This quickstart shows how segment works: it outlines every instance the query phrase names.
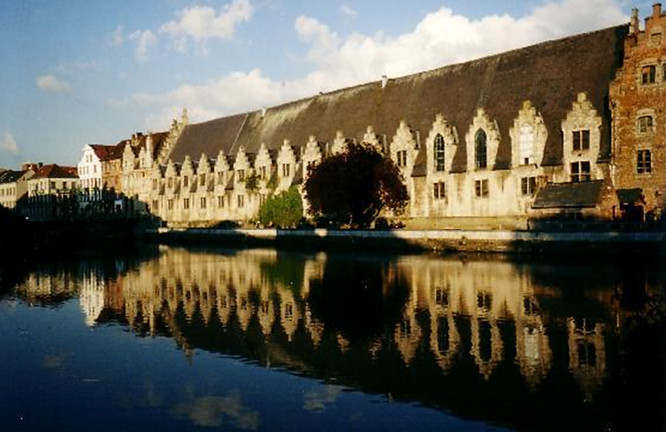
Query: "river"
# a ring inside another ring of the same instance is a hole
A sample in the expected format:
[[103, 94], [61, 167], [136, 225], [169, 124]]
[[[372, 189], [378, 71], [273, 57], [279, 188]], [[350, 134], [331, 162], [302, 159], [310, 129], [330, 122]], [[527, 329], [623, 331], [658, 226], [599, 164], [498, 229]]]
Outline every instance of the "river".
[[213, 249], [146, 246], [135, 250], [44, 260], [11, 267], [0, 276], [0, 429], [4, 431], [287, 430], [438, 430], [461, 431], [511, 430], [662, 431], [666, 423], [666, 275], [661, 266], [664, 257], [615, 257], [602, 260], [563, 257], [531, 259], [502, 256], [445, 257], [433, 255], [395, 255], [287, 252], [270, 249]]

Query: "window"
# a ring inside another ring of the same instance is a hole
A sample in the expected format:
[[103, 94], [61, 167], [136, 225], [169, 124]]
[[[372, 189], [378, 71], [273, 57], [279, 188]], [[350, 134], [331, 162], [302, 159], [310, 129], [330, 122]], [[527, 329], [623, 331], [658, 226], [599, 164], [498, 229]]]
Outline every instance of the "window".
[[570, 164], [571, 170], [571, 182], [585, 182], [591, 180], [590, 169], [590, 161], [582, 161], [580, 162], [575, 162]]
[[653, 64], [649, 66], [644, 66], [641, 71], [641, 82], [643, 85], [656, 83], [655, 82], [656, 74], [656, 68]]
[[262, 180], [266, 180], [266, 166], [261, 166], [260, 169], [260, 179]]
[[662, 66], [663, 74], [663, 78], [662, 76], [663, 81], [665, 81], [666, 83], [666, 64], [665, 62]]
[[524, 124], [520, 126], [519, 147], [520, 155], [519, 159], [521, 164], [527, 165], [533, 162], [534, 156], [534, 129], [532, 125], [528, 124]]
[[206, 199], [205, 197], [201, 197], [200, 200], [200, 208], [202, 209], [206, 209]]
[[169, 199], [167, 202], [167, 209], [169, 210], [173, 210], [173, 199]]
[[521, 180], [521, 191], [522, 195], [527, 196], [532, 196], [535, 194], [537, 186], [537, 177], [522, 177]]
[[637, 173], [642, 174], [651, 173], [651, 150], [638, 150], [637, 155]]
[[407, 151], [405, 150], [399, 150], [401, 151], [397, 151], [397, 163], [398, 167], [405, 167], [407, 164]]
[[237, 198], [237, 207], [239, 208], [243, 208], [244, 206], [244, 195], [238, 195]]
[[445, 143], [443, 138], [441, 134], [437, 134], [434, 141], [434, 151], [435, 171], [445, 171]]
[[153, 190], [156, 190], [157, 188], [157, 179], [153, 179], [152, 184], [153, 182], [152, 186]]
[[217, 180], [218, 184], [222, 184], [224, 180], [224, 172], [220, 171], [217, 174]]
[[244, 181], [245, 177], [244, 173], [245, 174], [243, 169], [239, 169], [238, 171], [237, 169], [237, 181], [240, 182]]
[[224, 206], [224, 197], [222, 196], [218, 196], [217, 199], [218, 208], [223, 208]]
[[481, 129], [476, 133], [475, 140], [475, 165], [477, 169], [483, 169], [487, 168], [487, 136], [485, 132]]
[[433, 184], [433, 198], [437, 200], [446, 198], [446, 193], [445, 182], [436, 182], [434, 183]]
[[638, 118], [637, 127], [639, 133], [651, 133], [655, 130], [652, 128], [654, 128], [653, 118], [652, 116], [646, 115], [647, 116], [642, 116]]
[[184, 187], [188, 187], [189, 183], [189, 179], [188, 176], [184, 176], [183, 179], [183, 185]]
[[189, 198], [184, 198], [183, 201], [183, 208], [185, 209], [189, 209]]
[[172, 188], [173, 186], [173, 178], [169, 177], [171, 178], [168, 178], [167, 182], [168, 188]]
[[290, 164], [282, 164], [282, 173], [283, 177], [288, 177], [290, 174]]
[[573, 151], [588, 150], [590, 147], [590, 130], [578, 130], [573, 132]]
[[158, 200], [153, 200], [152, 205], [153, 210], [157, 210], [158, 208]]
[[488, 180], [486, 179], [483, 180], [476, 180], [475, 183], [475, 196], [478, 197], [489, 197]]
[[200, 185], [203, 186], [205, 185], [206, 178], [205, 174], [201, 174], [200, 179]]

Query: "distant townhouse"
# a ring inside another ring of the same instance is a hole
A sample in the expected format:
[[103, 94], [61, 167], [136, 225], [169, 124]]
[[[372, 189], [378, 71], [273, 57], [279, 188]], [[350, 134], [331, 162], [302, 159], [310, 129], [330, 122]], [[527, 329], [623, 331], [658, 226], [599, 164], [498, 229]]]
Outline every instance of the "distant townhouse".
[[0, 173], [0, 205], [6, 208], [11, 209], [16, 208], [18, 202], [28, 194], [28, 181], [36, 172], [31, 168], [27, 168], [19, 171], [9, 170], [5, 170]]
[[77, 174], [77, 167], [60, 166], [56, 164], [48, 164], [40, 167], [28, 182], [28, 191], [29, 197], [35, 197], [47, 195], [57, 195], [68, 194], [79, 186], [79, 178]]

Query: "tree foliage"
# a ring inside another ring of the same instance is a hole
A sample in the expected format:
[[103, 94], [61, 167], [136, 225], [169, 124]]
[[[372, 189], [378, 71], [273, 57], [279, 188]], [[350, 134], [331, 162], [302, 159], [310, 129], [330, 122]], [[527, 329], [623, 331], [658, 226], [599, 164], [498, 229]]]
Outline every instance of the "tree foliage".
[[284, 228], [292, 228], [297, 226], [303, 215], [303, 203], [299, 191], [295, 186], [276, 195], [268, 197], [259, 210], [259, 222], [265, 226], [274, 226]]
[[326, 158], [320, 163], [309, 168], [307, 180], [305, 186], [306, 197], [310, 206], [308, 210], [312, 215], [321, 216], [339, 224], [349, 224], [355, 227], [367, 227], [385, 207], [399, 214], [403, 211], [408, 199], [408, 194], [399, 170], [391, 160], [384, 157], [371, 146], [367, 144], [350, 143], [344, 152]]

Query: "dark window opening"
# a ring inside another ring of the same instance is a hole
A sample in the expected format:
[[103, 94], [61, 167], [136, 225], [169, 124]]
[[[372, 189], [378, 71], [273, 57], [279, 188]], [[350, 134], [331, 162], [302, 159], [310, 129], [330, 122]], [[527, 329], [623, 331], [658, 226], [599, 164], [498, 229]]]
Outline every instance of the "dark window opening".
[[477, 133], [475, 137], [475, 165], [477, 169], [483, 169], [487, 168], [487, 136], [485, 132], [481, 128]]
[[640, 174], [651, 173], [651, 150], [638, 150], [637, 155], [637, 173]]

